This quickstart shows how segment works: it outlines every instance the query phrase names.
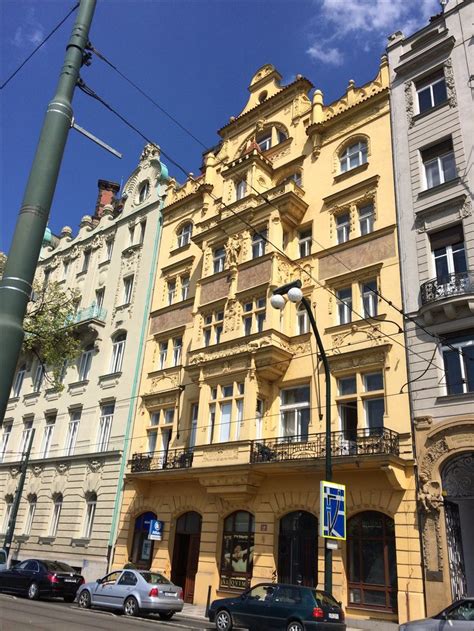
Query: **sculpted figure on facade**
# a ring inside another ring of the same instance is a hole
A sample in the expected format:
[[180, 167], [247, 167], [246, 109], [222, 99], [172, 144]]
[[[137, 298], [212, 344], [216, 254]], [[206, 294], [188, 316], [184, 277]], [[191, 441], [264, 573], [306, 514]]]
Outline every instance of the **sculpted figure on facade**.
[[228, 268], [236, 267], [239, 261], [239, 256], [241, 249], [241, 242], [240, 235], [233, 234], [235, 235], [230, 236], [225, 245], [226, 260], [226, 264]]
[[418, 493], [418, 499], [421, 506], [425, 513], [439, 513], [440, 510], [443, 503], [443, 497], [442, 499], [440, 484], [429, 479], [425, 474], [421, 473], [420, 476], [421, 489]]

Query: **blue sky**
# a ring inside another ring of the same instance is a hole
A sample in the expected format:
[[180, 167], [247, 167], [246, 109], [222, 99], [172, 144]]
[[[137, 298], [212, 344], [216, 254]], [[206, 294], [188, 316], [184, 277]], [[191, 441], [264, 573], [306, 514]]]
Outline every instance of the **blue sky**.
[[[430, 16], [440, 11], [437, 0], [98, 0], [91, 33], [92, 44], [210, 148], [218, 141], [217, 129], [240, 112], [247, 100], [247, 87], [254, 72], [265, 63], [274, 63], [287, 83], [302, 73], [323, 91], [326, 104], [341, 96], [351, 78], [360, 86], [375, 76], [388, 34], [400, 29], [407, 35], [425, 24]], [[1, 115], [1, 149], [0, 250], [8, 251], [47, 104], [53, 95], [75, 13], [0, 93]], [[83, 214], [93, 214], [97, 193], [97, 179], [124, 181], [136, 166], [144, 141], [95, 101], [76, 90], [73, 106], [76, 122], [125, 154], [120, 161], [71, 130], [50, 215], [50, 226], [57, 234], [65, 224], [72, 226], [74, 233]], [[189, 171], [199, 173], [202, 148], [96, 57], [91, 66], [82, 70], [83, 79], [95, 91]], [[0, 84], [74, 5], [73, 0], [0, 0]], [[181, 182], [184, 176], [171, 166], [170, 173]]]

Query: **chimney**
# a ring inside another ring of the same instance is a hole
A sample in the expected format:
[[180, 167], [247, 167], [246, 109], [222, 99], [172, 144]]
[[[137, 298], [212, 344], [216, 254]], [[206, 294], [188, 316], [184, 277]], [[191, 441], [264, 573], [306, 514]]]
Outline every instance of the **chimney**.
[[107, 205], [114, 205], [116, 200], [115, 196], [118, 192], [120, 188], [120, 185], [114, 182], [109, 181], [100, 179], [98, 182], [98, 195], [94, 214], [94, 218], [100, 219], [103, 215], [104, 207]]

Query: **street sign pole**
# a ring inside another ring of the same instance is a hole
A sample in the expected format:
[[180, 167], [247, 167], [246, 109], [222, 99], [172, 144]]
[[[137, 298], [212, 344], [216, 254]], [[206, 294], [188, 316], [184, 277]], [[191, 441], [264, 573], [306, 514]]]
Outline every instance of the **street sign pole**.
[[17, 361], [24, 338], [23, 321], [31, 294], [33, 281], [52, 202], [67, 138], [73, 121], [72, 98], [83, 60], [84, 52], [89, 39], [89, 32], [97, 0], [81, 0], [77, 16], [67, 48], [55, 95], [48, 106], [34, 160], [31, 169], [3, 277], [0, 281], [0, 338], [2, 342], [2, 368], [0, 372], [0, 425], [3, 420], [14, 377]]

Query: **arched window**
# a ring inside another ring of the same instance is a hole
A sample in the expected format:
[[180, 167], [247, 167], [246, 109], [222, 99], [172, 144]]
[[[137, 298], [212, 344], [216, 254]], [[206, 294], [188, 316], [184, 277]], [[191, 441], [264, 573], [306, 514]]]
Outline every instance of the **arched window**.
[[341, 154], [339, 158], [340, 164], [340, 171], [344, 172], [357, 167], [367, 162], [368, 149], [366, 140], [360, 140], [347, 146]]
[[243, 180], [238, 181], [235, 186], [236, 190], [236, 199], [239, 200], [244, 198], [246, 194], [247, 188], [247, 183], [245, 179], [241, 179]]
[[379, 512], [367, 511], [358, 514], [348, 520], [347, 563], [349, 602], [351, 606], [378, 608], [393, 612], [397, 611], [397, 574], [394, 523], [393, 519]]
[[142, 569], [149, 569], [151, 566], [154, 544], [153, 540], [148, 539], [148, 535], [150, 530], [150, 522], [157, 519], [156, 513], [151, 512], [147, 512], [140, 515], [136, 518], [135, 523], [131, 555], [129, 560], [133, 561], [133, 564]]
[[50, 527], [50, 533], [49, 533], [51, 537], [56, 537], [57, 532], [58, 528], [61, 511], [62, 510], [63, 498], [62, 494], [58, 493], [60, 494], [55, 495], [53, 501], [53, 509]]
[[92, 492], [86, 495], [86, 509], [84, 522], [83, 529], [83, 537], [90, 540], [92, 532], [96, 509], [97, 500], [97, 496], [95, 492]]
[[256, 142], [262, 152], [266, 151], [272, 147], [287, 140], [288, 136], [286, 132], [278, 127], [272, 126], [266, 128], [260, 132], [256, 136]]
[[126, 333], [120, 333], [115, 336], [113, 340], [112, 354], [110, 370], [110, 373], [115, 373], [121, 371], [126, 341]]
[[141, 186], [139, 190], [139, 203], [143, 203], [146, 199], [148, 197], [149, 191], [149, 182], [147, 179]]
[[248, 587], [252, 576], [253, 566], [254, 533], [255, 529], [254, 517], [251, 513], [244, 511], [237, 511], [228, 516], [224, 522], [221, 564], [220, 583], [220, 587], [229, 588], [244, 589]]
[[193, 229], [192, 223], [185, 223], [181, 228], [178, 233], [178, 246], [179, 248], [183, 247], [189, 243], [191, 239], [192, 233], [192, 227]]
[[37, 498], [36, 494], [33, 494], [28, 497], [28, 506], [25, 524], [24, 534], [28, 536], [31, 532], [32, 525], [33, 523], [36, 510], [37, 502]]

